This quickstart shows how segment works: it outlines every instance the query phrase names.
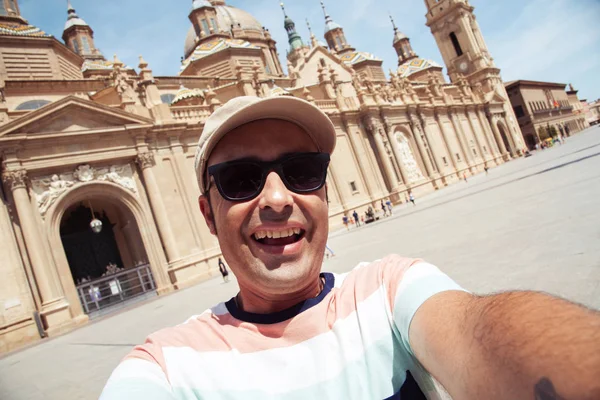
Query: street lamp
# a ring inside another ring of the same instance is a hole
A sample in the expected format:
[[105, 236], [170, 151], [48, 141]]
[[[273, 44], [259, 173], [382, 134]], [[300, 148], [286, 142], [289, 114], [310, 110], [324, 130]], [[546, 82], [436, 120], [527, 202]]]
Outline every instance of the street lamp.
[[91, 229], [94, 233], [99, 234], [102, 230], [103, 225], [101, 221], [99, 219], [95, 218], [94, 212], [90, 202], [88, 202], [91, 211], [92, 219], [89, 225]]

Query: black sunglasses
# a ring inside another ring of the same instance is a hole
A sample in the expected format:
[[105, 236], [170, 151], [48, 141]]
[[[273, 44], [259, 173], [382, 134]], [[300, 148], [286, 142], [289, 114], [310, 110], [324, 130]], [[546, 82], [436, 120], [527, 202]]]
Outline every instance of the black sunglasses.
[[[322, 188], [325, 184], [330, 157], [327, 153], [296, 153], [284, 156], [276, 160], [267, 162], [248, 160], [233, 160], [208, 167], [208, 175], [213, 177], [219, 192], [226, 200], [238, 202], [251, 200], [259, 195], [263, 189], [268, 175], [271, 171], [275, 171], [280, 177], [287, 189], [295, 193], [302, 194], [313, 192]], [[210, 183], [207, 192], [210, 187]]]

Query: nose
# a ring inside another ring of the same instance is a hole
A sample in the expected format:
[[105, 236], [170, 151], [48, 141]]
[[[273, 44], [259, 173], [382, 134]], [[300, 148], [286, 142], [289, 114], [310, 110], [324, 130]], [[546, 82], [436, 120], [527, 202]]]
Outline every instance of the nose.
[[260, 195], [259, 206], [261, 209], [265, 209], [269, 208], [276, 212], [283, 212], [287, 206], [292, 206], [293, 200], [292, 195], [276, 172], [272, 171], [267, 175], [265, 185]]

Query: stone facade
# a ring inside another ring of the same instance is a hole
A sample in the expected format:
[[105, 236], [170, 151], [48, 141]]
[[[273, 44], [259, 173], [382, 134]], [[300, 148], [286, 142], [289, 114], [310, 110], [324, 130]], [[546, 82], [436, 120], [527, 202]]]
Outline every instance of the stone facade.
[[507, 83], [506, 88], [520, 127], [528, 147], [533, 150], [544, 140], [549, 138], [551, 134], [563, 136], [569, 136], [584, 129], [589, 126], [582, 106], [577, 96], [577, 91], [571, 86], [569, 91], [565, 91], [567, 84], [519, 80]]
[[[216, 260], [220, 253], [217, 241], [208, 231], [197, 206], [198, 191], [193, 170], [195, 146], [207, 117], [223, 103], [237, 96], [297, 96], [315, 104], [330, 116], [336, 127], [339, 141], [329, 171], [330, 227], [340, 227], [343, 216], [377, 206], [382, 199], [398, 203], [406, 201], [409, 192], [420, 194], [451, 184], [463, 176], [494, 167], [522, 154], [525, 144], [498, 70], [488, 52], [468, 0], [427, 0], [427, 22], [440, 47], [452, 82], [445, 82], [441, 65], [418, 57], [404, 34], [394, 25], [393, 43], [400, 65], [386, 77], [377, 56], [352, 48], [341, 25], [335, 23], [324, 7], [327, 46], [311, 34], [310, 43], [303, 43], [291, 18], [285, 14], [284, 25], [290, 39], [287, 77], [283, 72], [271, 34], [252, 16], [219, 0], [194, 0], [189, 17], [192, 24], [184, 49], [185, 58], [178, 76], [155, 77], [142, 57], [137, 69], [124, 65], [116, 56], [108, 61], [94, 46], [94, 33], [70, 4], [62, 42], [30, 25], [20, 16], [17, 1], [0, 0], [16, 5], [5, 13], [0, 9], [0, 143], [3, 187], [0, 209], [0, 250], [4, 256], [0, 272], [0, 353], [39, 339], [40, 335], [57, 335], [89, 321], [89, 316], [81, 302], [81, 284], [100, 277], [100, 273], [77, 274], [72, 264], [74, 244], [90, 232], [87, 218], [103, 220], [118, 252], [117, 269], [125, 271], [141, 264], [149, 265], [157, 294], [178, 290], [218, 274]], [[82, 221], [87, 232], [72, 229]]]

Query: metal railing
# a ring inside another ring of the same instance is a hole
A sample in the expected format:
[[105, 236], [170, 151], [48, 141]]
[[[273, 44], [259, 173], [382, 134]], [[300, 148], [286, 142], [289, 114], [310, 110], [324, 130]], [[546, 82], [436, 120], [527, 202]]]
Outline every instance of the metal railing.
[[125, 269], [117, 273], [80, 284], [77, 289], [81, 303], [83, 306], [86, 314], [92, 314], [113, 306], [117, 304], [123, 303], [130, 299], [155, 291], [156, 286], [149, 265], [147, 264], [135, 268]]

